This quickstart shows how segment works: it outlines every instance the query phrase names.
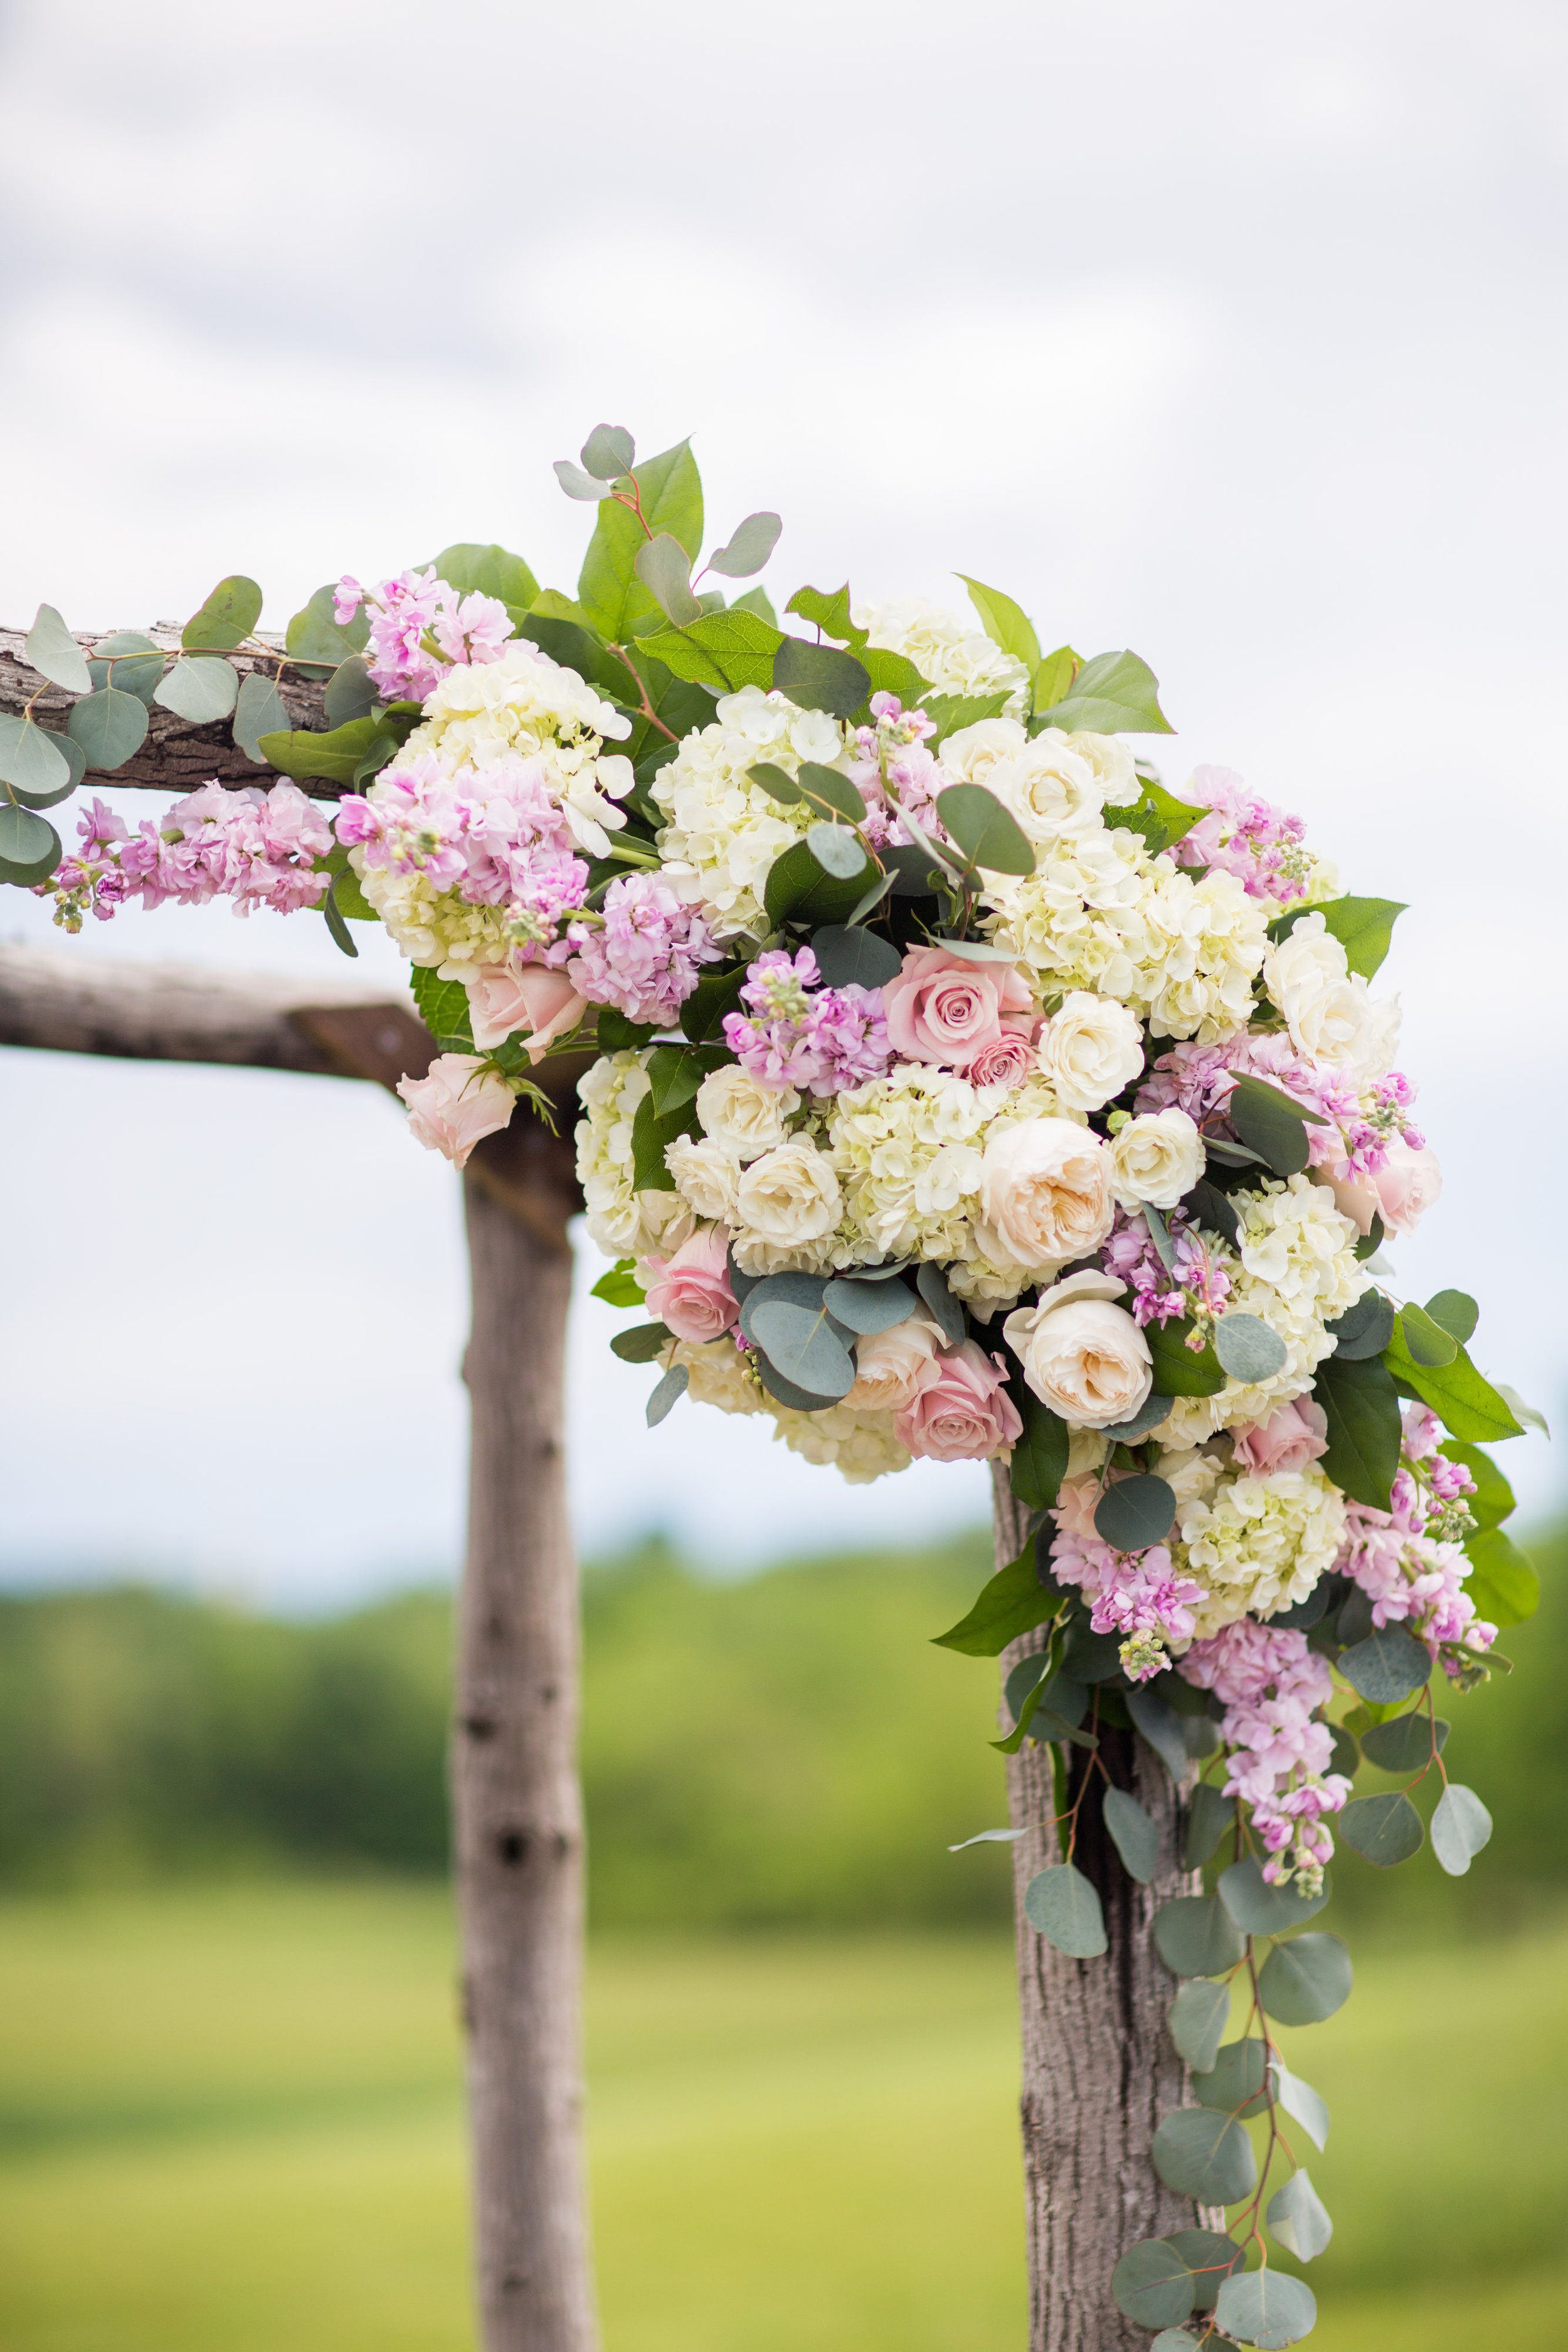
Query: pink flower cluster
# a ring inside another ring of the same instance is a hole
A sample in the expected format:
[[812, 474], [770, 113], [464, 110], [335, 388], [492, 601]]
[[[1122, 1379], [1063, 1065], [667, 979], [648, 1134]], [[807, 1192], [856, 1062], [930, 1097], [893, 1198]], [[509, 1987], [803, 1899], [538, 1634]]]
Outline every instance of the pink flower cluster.
[[79, 848], [64, 860], [37, 893], [56, 898], [55, 920], [68, 930], [79, 930], [85, 910], [106, 921], [134, 897], [149, 910], [170, 901], [195, 906], [226, 895], [241, 916], [261, 906], [283, 914], [320, 905], [331, 879], [316, 866], [333, 844], [330, 824], [305, 794], [291, 782], [228, 791], [214, 780], [172, 805], [160, 820], [144, 819], [133, 833], [103, 801], [95, 799], [79, 819]]
[[883, 1076], [892, 1057], [881, 991], [851, 984], [841, 989], [822, 988], [816, 959], [808, 946], [791, 955], [782, 949], [766, 951], [751, 964], [742, 995], [752, 1014], [727, 1013], [722, 1024], [726, 1042], [742, 1065], [762, 1084], [829, 1096]]
[[922, 710], [904, 711], [898, 697], [884, 691], [869, 698], [874, 723], [858, 729], [849, 773], [867, 803], [866, 837], [876, 846], [908, 844], [914, 838], [900, 820], [900, 811], [907, 810], [928, 835], [941, 841], [947, 839], [935, 811], [936, 797], [951, 780], [925, 744], [937, 728]]
[[1239, 879], [1249, 895], [1289, 906], [1309, 897], [1314, 860], [1303, 848], [1305, 824], [1251, 791], [1236, 772], [1215, 765], [1197, 768], [1183, 791], [1183, 799], [1210, 810], [1174, 847], [1173, 855], [1181, 866], [1221, 868]]
[[1168, 1270], [1155, 1244], [1142, 1213], [1118, 1212], [1114, 1228], [1100, 1253], [1102, 1269], [1124, 1282], [1133, 1294], [1131, 1311], [1140, 1327], [1187, 1316], [1216, 1315], [1224, 1309], [1232, 1287], [1229, 1273], [1214, 1259], [1199, 1230], [1180, 1208], [1168, 1213], [1167, 1222], [1175, 1265]]
[[1326, 1123], [1308, 1123], [1310, 1162], [1348, 1181], [1373, 1174], [1385, 1164], [1395, 1140], [1415, 1152], [1425, 1150], [1425, 1138], [1408, 1116], [1415, 1091], [1405, 1075], [1394, 1071], [1361, 1092], [1342, 1072], [1305, 1062], [1284, 1034], [1240, 1037], [1207, 1047], [1181, 1043], [1158, 1058], [1139, 1091], [1136, 1107], [1142, 1113], [1176, 1105], [1212, 1133], [1216, 1120], [1224, 1121], [1237, 1076], [1250, 1074], [1281, 1089]]
[[1305, 1893], [1319, 1892], [1324, 1867], [1334, 1849], [1324, 1815], [1341, 1811], [1352, 1792], [1349, 1779], [1329, 1770], [1333, 1735], [1320, 1715], [1333, 1693], [1331, 1670], [1300, 1631], [1275, 1630], [1245, 1617], [1190, 1648], [1177, 1667], [1187, 1682], [1214, 1692], [1225, 1707], [1219, 1729], [1230, 1753], [1225, 1793], [1243, 1800], [1268, 1855], [1262, 1874], [1272, 1884], [1285, 1884], [1294, 1875]]
[[379, 774], [374, 801], [352, 793], [340, 802], [336, 827], [339, 842], [363, 849], [366, 870], [421, 875], [437, 890], [456, 889], [469, 903], [515, 908], [521, 937], [538, 942], [552, 941], [563, 918], [581, 907], [588, 884], [588, 867], [579, 856], [566, 819], [550, 790], [542, 761], [511, 758], [468, 773], [459, 786], [427, 752], [405, 753]]
[[1405, 1412], [1404, 1462], [1394, 1481], [1390, 1510], [1384, 1513], [1352, 1501], [1347, 1504], [1345, 1544], [1335, 1565], [1367, 1594], [1376, 1627], [1397, 1622], [1423, 1642], [1451, 1679], [1463, 1679], [1469, 1658], [1492, 1647], [1499, 1629], [1480, 1618], [1464, 1586], [1471, 1567], [1459, 1543], [1449, 1538], [1471, 1524], [1462, 1498], [1475, 1489], [1471, 1473], [1438, 1452], [1440, 1432], [1435, 1416], [1423, 1406], [1409, 1406]]
[[1194, 1622], [1193, 1612], [1205, 1598], [1203, 1586], [1176, 1570], [1168, 1549], [1163, 1543], [1133, 1554], [1121, 1553], [1093, 1534], [1063, 1523], [1083, 1516], [1070, 1502], [1065, 1511], [1058, 1508], [1050, 1567], [1060, 1582], [1079, 1588], [1091, 1606], [1090, 1623], [1096, 1633], [1121, 1633], [1124, 1637], [1121, 1654], [1122, 1666], [1133, 1681], [1145, 1681], [1169, 1664], [1168, 1645], [1191, 1641]]
[[372, 679], [384, 699], [406, 698], [422, 701], [455, 664], [485, 664], [497, 658], [512, 635], [512, 624], [503, 603], [477, 592], [465, 595], [442, 580], [433, 567], [422, 572], [412, 568], [371, 592], [345, 574], [334, 593], [334, 614], [340, 627], [348, 625], [363, 604], [369, 611], [369, 637], [366, 658]]
[[667, 880], [648, 870], [620, 877], [609, 885], [600, 920], [583, 916], [568, 924], [566, 939], [572, 951], [566, 972], [581, 995], [590, 1002], [616, 1007], [633, 1022], [664, 1027], [674, 1022], [679, 1007], [697, 985], [700, 966], [722, 955], [702, 917], [681, 901]]

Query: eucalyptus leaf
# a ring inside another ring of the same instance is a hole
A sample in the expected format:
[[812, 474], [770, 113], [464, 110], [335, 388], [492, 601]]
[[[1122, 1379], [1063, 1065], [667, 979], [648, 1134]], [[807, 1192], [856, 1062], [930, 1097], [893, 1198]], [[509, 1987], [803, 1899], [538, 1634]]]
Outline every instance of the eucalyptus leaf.
[[81, 747], [89, 772], [112, 772], [132, 758], [146, 739], [149, 724], [147, 708], [139, 696], [109, 685], [73, 703], [67, 720], [68, 733]]
[[1368, 1760], [1379, 1769], [1392, 1772], [1411, 1772], [1420, 1770], [1445, 1747], [1450, 1727], [1446, 1720], [1428, 1717], [1425, 1710], [1418, 1708], [1385, 1722], [1371, 1725], [1360, 1735], [1360, 1744]]
[[192, 656], [182, 654], [157, 688], [153, 700], [195, 725], [213, 724], [229, 716], [236, 707], [239, 679], [230, 663], [216, 655]]
[[858, 927], [824, 926], [812, 934], [810, 944], [825, 985], [837, 990], [853, 984], [868, 989], [879, 987], [900, 971], [902, 959], [897, 947], [879, 933]]
[[1216, 1785], [1201, 1780], [1193, 1787], [1188, 1802], [1188, 1815], [1184, 1839], [1183, 1860], [1189, 1869], [1201, 1869], [1212, 1857], [1235, 1822], [1234, 1801], [1226, 1797]]
[[853, 1385], [856, 1374], [853, 1360], [822, 1305], [815, 1309], [777, 1298], [759, 1300], [754, 1294], [747, 1303], [747, 1328], [772, 1365], [793, 1385], [826, 1403], [842, 1398]]
[[[641, 462], [636, 470], [642, 518], [612, 496], [602, 497], [579, 576], [577, 599], [587, 622], [609, 644], [626, 644], [639, 634], [644, 621], [655, 622], [660, 608], [637, 572], [637, 557], [649, 537], [668, 532], [695, 561], [704, 530], [700, 478], [688, 441]], [[746, 626], [758, 631], [763, 625], [747, 614]], [[710, 617], [722, 625], [735, 617], [721, 614]], [[597, 491], [578, 488], [572, 495], [593, 497]]]
[[788, 920], [810, 924], [842, 923], [862, 893], [863, 868], [852, 878], [841, 878], [826, 873], [805, 839], [796, 842], [777, 858], [768, 873], [763, 892], [765, 908], [771, 922], [776, 927]]
[[1342, 1360], [1365, 1360], [1381, 1356], [1394, 1330], [1394, 1310], [1392, 1302], [1376, 1286], [1368, 1288], [1344, 1314], [1324, 1327], [1335, 1343], [1335, 1351]]
[[58, 780], [49, 786], [29, 786], [10, 779], [10, 792], [16, 801], [32, 810], [52, 807], [69, 796], [83, 780], [87, 768], [86, 757], [79, 744], [68, 734], [39, 729], [47, 745], [57, 753], [64, 767], [51, 765], [48, 772]]
[[772, 667], [772, 686], [802, 709], [814, 709], [846, 720], [867, 700], [870, 690], [869, 674], [862, 663], [853, 656], [825, 646], [816, 646], [797, 638], [785, 636], [774, 654]]
[[349, 656], [363, 652], [369, 639], [369, 613], [362, 604], [349, 622], [340, 625], [335, 618], [336, 591], [331, 583], [313, 592], [306, 605], [289, 618], [285, 634], [285, 652], [308, 667], [308, 674], [318, 676], [336, 668]]
[[1307, 1169], [1310, 1154], [1305, 1111], [1280, 1090], [1249, 1075], [1237, 1076], [1226, 1108], [1226, 1115], [1242, 1144], [1258, 1155], [1275, 1176], [1286, 1179]]
[[29, 666], [50, 682], [75, 695], [90, 691], [92, 684], [87, 659], [59, 612], [48, 604], [40, 604], [25, 644], [25, 656]]
[[1173, 1779], [1181, 1781], [1188, 1769], [1188, 1756], [1183, 1734], [1182, 1719], [1161, 1690], [1152, 1683], [1131, 1686], [1123, 1696], [1131, 1717], [1138, 1732], [1160, 1757]]
[[1184, 2260], [1165, 2240], [1142, 2241], [1129, 2248], [1117, 2262], [1111, 2275], [1111, 2293], [1119, 2309], [1137, 2325], [1147, 2327], [1165, 2327], [1184, 2319], [1194, 2309], [1194, 2297], [1192, 2275]]
[[957, 1853], [983, 1843], [1016, 1843], [1027, 1834], [1027, 1830], [1009, 1828], [991, 1829], [978, 1832], [964, 1840], [950, 1844], [947, 1849], [950, 1853]]
[[1024, 1908], [1026, 1918], [1049, 1943], [1068, 1957], [1083, 1959], [1102, 1956], [1108, 1947], [1100, 1897], [1090, 1882], [1071, 1864], [1052, 1864], [1030, 1881], [1025, 1892]]
[[1184, 2328], [1174, 2327], [1163, 2330], [1152, 2339], [1148, 2352], [1198, 2352], [1198, 2339]]
[[960, 783], [948, 786], [937, 798], [937, 812], [946, 831], [973, 867], [1019, 876], [1034, 873], [1035, 849], [1015, 819], [999, 800], [982, 784]]
[[[379, 692], [362, 656], [350, 656], [337, 667], [326, 686], [323, 700], [324, 712], [330, 726], [336, 727], [369, 715], [378, 704]], [[280, 724], [289, 724], [286, 714]]]
[[1221, 1365], [1230, 1378], [1249, 1384], [1265, 1382], [1284, 1370], [1289, 1358], [1286, 1344], [1271, 1326], [1257, 1316], [1243, 1312], [1227, 1312], [1219, 1317], [1215, 1326], [1214, 1347]]
[[58, 861], [62, 847], [58, 834], [48, 822], [30, 809], [0, 799], [0, 860], [7, 868], [26, 869], [34, 879], [44, 879]]
[[1325, 2148], [1331, 2126], [1330, 2112], [1326, 2103], [1313, 2087], [1289, 2071], [1281, 2061], [1276, 2060], [1273, 2065], [1274, 2095], [1279, 2105], [1302, 2126], [1321, 2152]]
[[810, 826], [805, 836], [806, 844], [816, 862], [826, 873], [839, 880], [851, 880], [861, 875], [868, 863], [861, 844], [848, 827], [819, 819]]
[[1387, 1791], [1351, 1800], [1338, 1818], [1337, 1833], [1343, 1843], [1378, 1868], [1394, 1867], [1415, 1855], [1423, 1842], [1424, 1832], [1419, 1814], [1404, 1791]]
[[1194, 2304], [1200, 2310], [1213, 2307], [1223, 2282], [1245, 2263], [1244, 2250], [1232, 2238], [1211, 2230], [1191, 2229], [1169, 2232], [1165, 2242], [1183, 2258], [1194, 2278]]
[[96, 641], [89, 667], [90, 685], [95, 689], [110, 684], [151, 704], [168, 656], [153, 639], [140, 632], [115, 632]]
[[1447, 1874], [1465, 1875], [1475, 1855], [1483, 1849], [1492, 1836], [1493, 1822], [1487, 1808], [1474, 1791], [1463, 1784], [1449, 1783], [1435, 1809], [1429, 1828], [1434, 1853]]
[[1362, 1697], [1375, 1705], [1394, 1705], [1424, 1686], [1431, 1675], [1432, 1659], [1425, 1645], [1396, 1624], [1374, 1629], [1342, 1652], [1337, 1663], [1340, 1672]]
[[608, 499], [612, 495], [612, 484], [592, 477], [572, 460], [554, 460], [552, 469], [563, 490], [572, 499], [584, 502]]
[[1259, 2352], [1280, 2352], [1310, 2333], [1317, 2321], [1316, 2298], [1303, 2282], [1268, 2267], [1233, 2276], [1222, 2287], [1215, 2308], [1215, 2321], [1227, 2335]]
[[1332, 2237], [1333, 2225], [1305, 2169], [1298, 2169], [1270, 2200], [1266, 2217], [1269, 2230], [1285, 2251], [1299, 2260], [1311, 2260], [1325, 2251]]
[[1326, 2020], [1342, 2007], [1352, 1990], [1352, 1972], [1349, 1951], [1339, 1936], [1314, 1930], [1276, 1945], [1259, 1971], [1258, 1992], [1265, 2013], [1285, 2026], [1303, 2026]]
[[1217, 2052], [1211, 2070], [1194, 2073], [1193, 2089], [1201, 2105], [1247, 2120], [1265, 2109], [1268, 2071], [1268, 2048], [1263, 2039], [1254, 2036], [1223, 2045]]
[[965, 1312], [962, 1303], [954, 1297], [940, 1266], [933, 1260], [922, 1260], [916, 1270], [916, 1285], [921, 1297], [942, 1329], [945, 1345], [953, 1348], [963, 1343], [966, 1330]]
[[1479, 1306], [1473, 1297], [1457, 1289], [1441, 1290], [1426, 1303], [1426, 1315], [1436, 1322], [1460, 1346], [1466, 1346], [1473, 1335], [1479, 1318]]
[[655, 1322], [614, 1334], [609, 1342], [611, 1351], [622, 1360], [631, 1363], [642, 1363], [655, 1360], [669, 1342], [673, 1335], [663, 1322]]
[[724, 546], [709, 557], [708, 569], [728, 577], [745, 578], [761, 571], [769, 561], [783, 530], [780, 515], [763, 509], [745, 518]]
[[[856, 902], [846, 919], [848, 926], [858, 926], [894, 888], [898, 877], [889, 866]], [[888, 853], [882, 852], [885, 860]]]
[[1169, 1418], [1173, 1404], [1171, 1397], [1152, 1391], [1139, 1409], [1129, 1420], [1104, 1427], [1100, 1433], [1110, 1442], [1132, 1444], [1139, 1443]]
[[1399, 1312], [1398, 1322], [1403, 1344], [1412, 1361], [1424, 1369], [1434, 1369], [1454, 1362], [1458, 1351], [1458, 1343], [1453, 1336], [1419, 1307], [1407, 1303]]
[[1182, 1984], [1168, 2009], [1169, 2028], [1173, 2046], [1195, 2074], [1213, 2069], [1229, 2014], [1230, 1994], [1225, 1984], [1198, 1977]]
[[1102, 1806], [1104, 1822], [1128, 1874], [1141, 1884], [1148, 1884], [1154, 1874], [1159, 1860], [1159, 1833], [1153, 1820], [1131, 1794], [1113, 1786], [1105, 1790]]
[[262, 734], [290, 729], [289, 711], [272, 677], [255, 670], [239, 681], [232, 729], [233, 739], [247, 758], [258, 764], [266, 765], [266, 757], [259, 747]]
[[1149, 2153], [1156, 2171], [1168, 2188], [1202, 2204], [1218, 2206], [1235, 2203], [1251, 2193], [1257, 2183], [1257, 2166], [1251, 2142], [1240, 2123], [1226, 2114], [1201, 2106], [1178, 2109], [1164, 2117], [1155, 2132]]
[[351, 958], [357, 959], [359, 950], [348, 929], [344, 915], [338, 900], [338, 893], [341, 877], [334, 876], [321, 902], [321, 910], [330, 938], [341, 952]]
[[1152, 1928], [1160, 1957], [1173, 1975], [1193, 1978], [1223, 1976], [1243, 1960], [1245, 1944], [1217, 1895], [1178, 1897], [1165, 1903], [1155, 1912]]
[[239, 646], [254, 633], [261, 614], [264, 595], [258, 583], [244, 575], [230, 575], [218, 583], [184, 628], [181, 644], [184, 649], [231, 650]]
[[1328, 1886], [1316, 1895], [1302, 1895], [1292, 1885], [1274, 1885], [1265, 1880], [1256, 1857], [1246, 1855], [1220, 1874], [1216, 1888], [1234, 1922], [1245, 1935], [1276, 1936], [1301, 1925], [1323, 1907], [1328, 1899]]
[[1540, 1580], [1536, 1570], [1501, 1527], [1482, 1528], [1466, 1538], [1465, 1549], [1472, 1569], [1467, 1590], [1481, 1618], [1502, 1627], [1522, 1622], [1534, 1614], [1540, 1601]]
[[866, 820], [867, 805], [856, 783], [839, 771], [814, 761], [801, 761], [796, 777], [797, 795], [824, 817], [839, 817], [851, 825], [859, 825]]
[[824, 1304], [837, 1323], [858, 1335], [872, 1336], [899, 1325], [917, 1312], [917, 1297], [902, 1283], [859, 1281], [847, 1275], [829, 1280], [824, 1294]]
[[635, 462], [635, 441], [626, 428], [601, 423], [590, 433], [580, 453], [582, 467], [588, 476], [598, 481], [612, 482], [631, 474]]
[[646, 1424], [651, 1429], [662, 1423], [689, 1385], [689, 1370], [685, 1364], [676, 1364], [667, 1370], [649, 1396], [646, 1410]]
[[1175, 1521], [1176, 1496], [1167, 1481], [1151, 1473], [1138, 1473], [1108, 1486], [1095, 1508], [1094, 1526], [1100, 1539], [1121, 1552], [1140, 1551], [1164, 1539]]
[[59, 739], [24, 716], [0, 715], [0, 778], [27, 797], [38, 796], [37, 805], [46, 805], [72, 790], [74, 767]]
[[635, 573], [653, 597], [667, 618], [679, 627], [701, 618], [703, 610], [690, 588], [690, 559], [680, 544], [670, 533], [658, 533], [637, 550], [635, 559]]

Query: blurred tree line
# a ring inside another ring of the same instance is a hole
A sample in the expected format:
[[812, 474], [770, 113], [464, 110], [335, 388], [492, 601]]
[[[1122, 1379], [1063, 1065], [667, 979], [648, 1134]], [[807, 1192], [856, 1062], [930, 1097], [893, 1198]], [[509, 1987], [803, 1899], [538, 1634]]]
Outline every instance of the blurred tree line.
[[[948, 1844], [1005, 1819], [991, 1667], [931, 1646], [931, 1637], [963, 1613], [988, 1570], [980, 1535], [916, 1555], [826, 1558], [723, 1586], [693, 1577], [658, 1545], [592, 1570], [586, 1579], [584, 1750], [595, 1923], [602, 1927], [959, 1925], [1005, 1919], [1010, 1908], [1005, 1850], [948, 1853]], [[198, 1873], [291, 1870], [439, 1873], [447, 1861], [444, 1769], [451, 1610], [445, 1593], [412, 1592], [331, 1622], [287, 1622], [127, 1586], [0, 1600], [0, 1886], [16, 1890]], [[1536, 1545], [1546, 1594], [1541, 1618], [1504, 1637], [1517, 1671], [1470, 1698], [1441, 1702], [1456, 1726], [1447, 1758], [1493, 1808], [1498, 1835], [1467, 1881], [1445, 1882], [1430, 1857], [1383, 1876], [1348, 1854], [1337, 1873], [1336, 1911], [1506, 1922], [1568, 1880], [1568, 1540]]]

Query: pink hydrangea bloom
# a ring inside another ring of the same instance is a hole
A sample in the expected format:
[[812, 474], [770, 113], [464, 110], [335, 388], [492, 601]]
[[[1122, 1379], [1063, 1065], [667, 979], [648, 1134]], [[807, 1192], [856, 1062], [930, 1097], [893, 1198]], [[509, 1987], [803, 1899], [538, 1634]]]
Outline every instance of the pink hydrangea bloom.
[[935, 811], [936, 796], [952, 781], [926, 743], [937, 728], [922, 710], [904, 711], [897, 696], [879, 691], [869, 698], [873, 724], [858, 729], [849, 773], [867, 803], [866, 836], [876, 846], [905, 844], [914, 839], [897, 812], [907, 809], [924, 832], [940, 841], [946, 838]]
[[801, 948], [793, 957], [782, 949], [766, 951], [751, 965], [742, 994], [752, 1018], [735, 1012], [725, 1016], [722, 1028], [731, 1051], [760, 1083], [829, 1096], [884, 1076], [891, 1058], [880, 990], [851, 984], [841, 989], [821, 988], [819, 968], [810, 948]]
[[656, 872], [637, 872], [611, 882], [598, 923], [583, 917], [569, 923], [566, 935], [572, 952], [567, 972], [579, 992], [591, 1002], [614, 1006], [636, 1023], [668, 1026], [697, 983], [700, 966], [721, 955], [700, 915], [681, 901], [670, 885]]

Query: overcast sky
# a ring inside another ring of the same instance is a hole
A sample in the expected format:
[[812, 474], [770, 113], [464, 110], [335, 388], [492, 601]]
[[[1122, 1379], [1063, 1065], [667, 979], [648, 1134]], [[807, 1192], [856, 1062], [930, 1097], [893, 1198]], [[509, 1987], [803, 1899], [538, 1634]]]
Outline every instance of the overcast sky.
[[[1448, 1192], [1395, 1270], [1414, 1296], [1458, 1283], [1482, 1300], [1479, 1360], [1551, 1409], [1563, 1398], [1563, 671], [1568, 16], [1553, 5], [1179, 0], [742, 6], [340, 5], [278, 0], [266, 12], [15, 0], [0, 9], [8, 260], [0, 289], [0, 417], [6, 456], [0, 616], [25, 623], [44, 596], [82, 627], [184, 615], [231, 570], [262, 581], [272, 626], [342, 570], [376, 577], [458, 539], [500, 539], [569, 587], [586, 527], [549, 471], [601, 416], [628, 425], [647, 451], [694, 435], [716, 541], [750, 508], [777, 506], [786, 528], [769, 581], [962, 598], [954, 568], [1003, 585], [1035, 613], [1045, 642], [1138, 648], [1159, 672], [1178, 739], [1158, 748], [1168, 782], [1216, 760], [1304, 815], [1354, 890], [1410, 900], [1384, 979], [1405, 1001], [1405, 1053]], [[7, 1247], [0, 1380], [4, 1566], [15, 1576], [136, 1567], [300, 1607], [451, 1567], [460, 1544], [463, 1280], [456, 1179], [407, 1140], [390, 1098], [323, 1081], [0, 1053]], [[830, 1541], [920, 1534], [984, 1512], [981, 1475], [931, 1465], [862, 1490], [794, 1461], [756, 1429], [683, 1406], [652, 1435], [639, 1421], [648, 1378], [605, 1355], [611, 1317], [590, 1304], [574, 1331], [572, 1442], [580, 1534], [592, 1549], [659, 1525], [718, 1568]], [[316, 920], [173, 910], [93, 928], [71, 951], [343, 970]], [[1535, 1511], [1560, 1495], [1550, 1450], [1531, 1437], [1507, 1461]], [[44, 936], [41, 909], [5, 891], [0, 938]]]

